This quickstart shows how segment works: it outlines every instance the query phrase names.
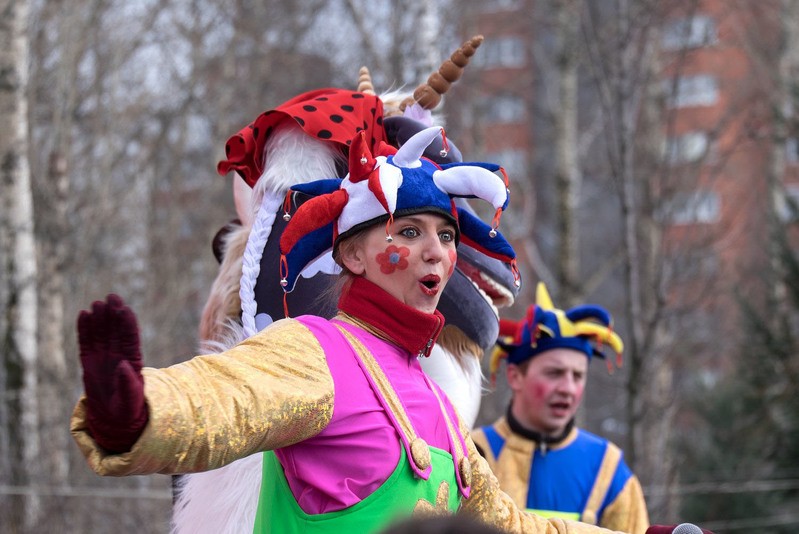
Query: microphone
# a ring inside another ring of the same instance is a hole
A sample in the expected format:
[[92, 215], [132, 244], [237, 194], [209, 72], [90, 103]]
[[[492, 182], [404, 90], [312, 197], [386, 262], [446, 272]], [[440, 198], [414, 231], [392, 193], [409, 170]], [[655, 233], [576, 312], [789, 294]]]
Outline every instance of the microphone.
[[647, 529], [646, 534], [714, 534], [710, 531], [699, 527], [691, 523], [684, 523], [677, 525], [652, 525]]

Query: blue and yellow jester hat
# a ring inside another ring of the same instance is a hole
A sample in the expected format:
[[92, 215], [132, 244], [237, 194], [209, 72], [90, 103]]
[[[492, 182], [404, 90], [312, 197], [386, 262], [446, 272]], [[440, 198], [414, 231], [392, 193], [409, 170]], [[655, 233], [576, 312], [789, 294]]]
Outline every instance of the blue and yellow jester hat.
[[544, 283], [539, 282], [536, 292], [536, 304], [530, 306], [525, 319], [517, 322], [503, 320], [500, 329], [500, 338], [497, 342], [497, 349], [493, 352], [490, 363], [491, 376], [494, 377], [503, 358], [509, 363], [518, 364], [546, 351], [557, 348], [567, 348], [583, 352], [590, 359], [595, 355], [606, 360], [610, 373], [613, 369], [613, 363], [605, 357], [603, 349], [606, 344], [617, 354], [616, 365], [621, 367], [622, 340], [613, 330], [611, 315], [604, 308], [594, 305], [581, 305], [566, 311], [555, 308]]

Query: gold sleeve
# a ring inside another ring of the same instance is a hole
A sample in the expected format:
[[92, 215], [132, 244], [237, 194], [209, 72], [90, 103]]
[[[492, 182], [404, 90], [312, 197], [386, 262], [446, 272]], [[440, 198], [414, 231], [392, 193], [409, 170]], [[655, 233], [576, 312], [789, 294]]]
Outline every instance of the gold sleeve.
[[163, 369], [143, 369], [145, 396], [149, 411], [149, 421], [143, 433], [130, 452], [110, 455], [96, 444], [87, 431], [85, 396], [78, 401], [71, 420], [71, 432], [91, 468], [100, 475], [122, 476], [134, 474], [164, 473], [168, 474], [194, 472], [217, 468], [254, 453], [290, 445], [318, 434], [331, 420], [333, 409], [334, 387], [323, 349], [314, 335], [297, 320], [285, 319], [275, 323], [263, 331], [223, 353], [196, 357], [188, 361]]
[[611, 529], [615, 529], [634, 534], [644, 534], [649, 526], [648, 514], [642, 488], [638, 479], [632, 475], [614, 501], [605, 508], [600, 526]]
[[472, 469], [472, 481], [470, 498], [464, 500], [462, 506], [463, 512], [472, 516], [479, 520], [509, 532], [518, 533], [553, 534], [599, 534], [612, 532], [602, 528], [582, 523], [554, 518], [545, 519], [534, 514], [520, 510], [509, 496], [500, 490], [498, 481], [490, 469], [485, 459], [478, 453], [466, 427], [461, 422], [461, 430], [466, 436], [468, 456]]

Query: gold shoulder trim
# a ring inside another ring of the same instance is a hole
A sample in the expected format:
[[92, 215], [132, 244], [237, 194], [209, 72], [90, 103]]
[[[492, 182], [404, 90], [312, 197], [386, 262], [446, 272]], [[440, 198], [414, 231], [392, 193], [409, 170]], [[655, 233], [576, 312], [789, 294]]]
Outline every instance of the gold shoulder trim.
[[614, 444], [609, 441], [597, 476], [583, 512], [581, 520], [586, 523], [593, 524], [597, 524], [598, 511], [608, 491], [619, 462], [621, 458], [621, 450]]

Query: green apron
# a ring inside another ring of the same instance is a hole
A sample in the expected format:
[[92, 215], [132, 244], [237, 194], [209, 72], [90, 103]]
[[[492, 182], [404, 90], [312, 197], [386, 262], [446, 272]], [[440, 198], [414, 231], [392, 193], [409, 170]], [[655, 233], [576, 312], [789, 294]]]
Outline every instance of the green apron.
[[339, 511], [322, 514], [305, 514], [294, 498], [276, 455], [272, 451], [264, 453], [262, 486], [254, 529], [254, 533], [307, 534], [353, 533], [366, 534], [379, 531], [398, 519], [406, 518], [415, 512], [455, 513], [459, 505], [460, 499], [451, 456], [448, 452], [430, 447], [432, 472], [428, 480], [417, 478], [410, 466], [404, 447], [401, 447], [401, 455], [397, 466], [392, 474], [375, 492], [354, 505]]

